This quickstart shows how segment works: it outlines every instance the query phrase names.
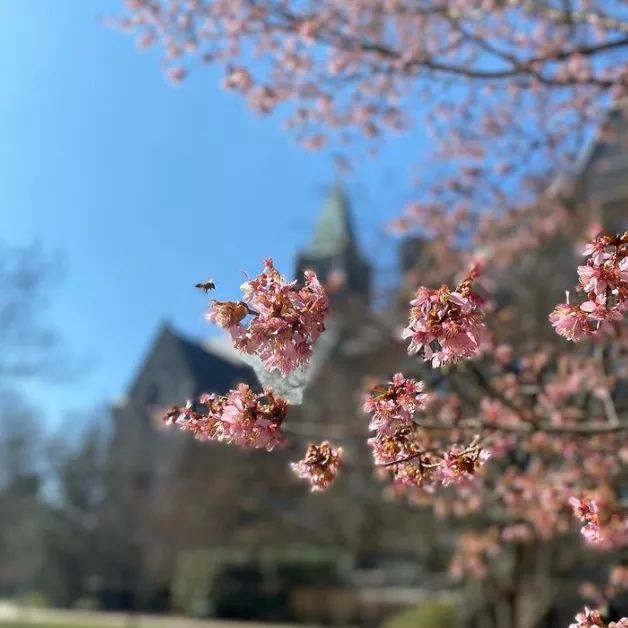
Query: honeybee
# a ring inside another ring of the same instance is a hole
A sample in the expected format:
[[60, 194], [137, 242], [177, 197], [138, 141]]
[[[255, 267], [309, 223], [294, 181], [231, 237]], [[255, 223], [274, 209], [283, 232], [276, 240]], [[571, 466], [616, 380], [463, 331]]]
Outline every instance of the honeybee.
[[210, 278], [206, 281], [201, 283], [195, 284], [195, 288], [203, 290], [206, 293], [216, 288], [215, 284], [212, 278]]

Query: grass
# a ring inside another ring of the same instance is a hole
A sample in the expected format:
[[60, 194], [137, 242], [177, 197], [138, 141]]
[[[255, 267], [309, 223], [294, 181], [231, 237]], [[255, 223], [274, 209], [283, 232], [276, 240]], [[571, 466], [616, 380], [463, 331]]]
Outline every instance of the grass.
[[56, 628], [99, 628], [100, 624], [93, 624], [89, 625], [85, 624], [65, 623], [37, 623], [23, 622], [21, 623], [13, 621], [7, 622], [0, 620], [0, 628], [52, 628], [53, 626]]

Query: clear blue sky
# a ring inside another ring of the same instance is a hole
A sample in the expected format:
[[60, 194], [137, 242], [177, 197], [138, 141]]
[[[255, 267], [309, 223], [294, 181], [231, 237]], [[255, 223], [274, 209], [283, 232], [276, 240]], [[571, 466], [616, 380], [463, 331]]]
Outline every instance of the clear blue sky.
[[[92, 407], [123, 392], [162, 319], [193, 335], [209, 335], [212, 331], [202, 318], [207, 299], [192, 287], [210, 274], [219, 284], [219, 298], [235, 298], [244, 268], [255, 275], [264, 257], [271, 255], [281, 270], [291, 275], [295, 252], [308, 236], [334, 173], [329, 156], [301, 150], [280, 127], [278, 118], [257, 118], [238, 98], [220, 90], [215, 67], [194, 73], [182, 87], [173, 88], [163, 80], [157, 55], [136, 52], [132, 39], [101, 26], [99, 15], [118, 12], [123, 0], [0, 0], [0, 74], [3, 86], [0, 101], [0, 236], [10, 243], [24, 243], [36, 237], [64, 255], [66, 279], [54, 296], [52, 307], [43, 313], [59, 331], [65, 348], [77, 359], [89, 358], [93, 369], [69, 385], [32, 383], [26, 387], [54, 423], [69, 410]], [[409, 167], [418, 155], [416, 136], [392, 144], [383, 159], [365, 165], [349, 184], [366, 252], [381, 265], [380, 251], [374, 251], [378, 227], [398, 210], [408, 189]]]

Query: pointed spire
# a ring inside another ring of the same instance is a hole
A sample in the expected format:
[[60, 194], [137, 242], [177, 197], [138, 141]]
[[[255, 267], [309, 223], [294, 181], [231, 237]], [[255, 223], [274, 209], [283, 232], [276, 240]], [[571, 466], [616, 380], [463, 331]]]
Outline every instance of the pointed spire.
[[356, 239], [353, 224], [350, 213], [349, 201], [340, 182], [336, 182], [333, 187], [324, 207], [314, 230], [312, 238], [304, 253], [311, 258], [330, 258], [356, 248]]
[[169, 318], [164, 318], [161, 322], [159, 330], [157, 335], [160, 337], [166, 335], [177, 335], [171, 321]]
[[295, 279], [302, 281], [304, 270], [314, 270], [323, 285], [332, 280], [332, 272], [342, 279], [342, 284], [331, 296], [335, 302], [346, 301], [348, 296], [357, 297], [361, 300], [368, 302], [370, 287], [370, 267], [360, 253], [351, 215], [348, 199], [341, 184], [336, 182], [323, 208], [309, 244], [297, 257]]

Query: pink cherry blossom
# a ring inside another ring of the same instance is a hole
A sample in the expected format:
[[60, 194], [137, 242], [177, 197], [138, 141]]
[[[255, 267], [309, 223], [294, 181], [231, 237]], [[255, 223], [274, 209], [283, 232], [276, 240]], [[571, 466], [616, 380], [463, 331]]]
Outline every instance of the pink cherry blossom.
[[187, 70], [183, 67], [172, 67], [167, 70], [166, 77], [172, 84], [177, 85], [183, 82], [187, 75]]
[[[179, 84], [198, 60], [224, 66], [224, 84], [258, 113], [286, 115], [285, 126], [304, 147], [333, 150], [336, 162], [348, 168], [352, 151], [371, 155], [392, 131], [407, 131], [418, 114], [432, 146], [415, 181], [417, 199], [395, 223], [399, 230], [422, 233], [430, 264], [410, 281], [437, 285], [454, 275], [481, 245], [486, 271], [496, 274], [557, 235], [576, 239], [590, 219], [571, 206], [578, 186], [558, 175], [570, 170], [580, 149], [577, 138], [590, 134], [608, 103], [619, 102], [628, 95], [626, 44], [617, 36], [625, 21], [625, 7], [617, 0], [579, 3], [574, 12], [555, 2], [524, 11], [520, 2], [398, 2], [394, 0], [350, 2], [285, 2], [225, 0], [127, 0], [120, 28], [163, 50], [167, 78]], [[626, 461], [624, 419], [613, 405], [623, 363], [628, 355], [628, 342], [620, 324], [628, 303], [628, 236], [601, 234], [596, 226], [577, 274], [576, 300], [558, 305], [549, 318], [557, 333], [572, 341], [591, 337], [593, 350], [604, 349], [601, 359], [566, 354], [565, 348], [535, 346], [528, 355], [512, 356], [497, 350], [498, 338], [483, 343], [489, 310], [465, 282], [452, 290], [419, 288], [405, 332], [411, 351], [437, 367], [474, 357], [451, 382], [461, 384], [460, 394], [435, 391], [435, 400], [422, 404], [420, 418], [408, 404], [372, 403], [371, 445], [376, 463], [409, 498], [456, 517], [496, 509], [543, 540], [568, 532], [572, 517], [567, 496], [594, 494], [576, 509], [584, 519], [584, 534], [600, 548], [615, 548], [626, 542], [626, 513], [599, 487], [614, 486]], [[306, 362], [323, 327], [326, 299], [312, 280], [309, 294], [275, 276], [272, 264], [245, 289], [244, 301], [213, 304], [208, 318], [226, 328], [240, 352], [259, 355], [267, 366], [284, 374]], [[169, 416], [199, 436], [261, 447], [274, 443], [280, 410], [262, 408], [241, 390], [225, 397], [206, 397], [207, 412], [197, 414], [191, 405]], [[490, 558], [508, 535], [495, 527], [463, 536], [451, 569], [481, 577], [491, 572]], [[598, 612], [586, 610], [573, 626], [604, 625]], [[606, 120], [597, 140], [625, 145]], [[313, 481], [306, 459], [297, 471]], [[418, 99], [427, 105], [419, 112], [410, 104]]]
[[419, 288], [414, 299], [410, 303], [412, 307], [409, 324], [403, 331], [403, 338], [411, 338], [408, 350], [410, 354], [421, 354], [424, 360], [429, 361], [436, 367], [473, 357], [477, 354], [485, 332], [484, 314], [481, 309], [482, 299], [470, 289], [476, 272], [472, 272], [467, 279], [452, 292], [446, 285], [437, 290], [431, 290], [423, 287]]
[[363, 408], [365, 412], [373, 415], [369, 426], [371, 431], [376, 431], [385, 436], [392, 436], [398, 429], [411, 426], [415, 413], [424, 407], [425, 394], [422, 394], [423, 384], [414, 380], [405, 378], [400, 372], [393, 376], [391, 384], [386, 388], [379, 386], [373, 389], [366, 399]]
[[[418, 210], [402, 225], [428, 234], [426, 247], [436, 258], [430, 274], [457, 267], [463, 255], [461, 241], [474, 245], [492, 244], [491, 263], [504, 266], [551, 236], [571, 231], [578, 218], [564, 203], [574, 182], [562, 176], [580, 149], [578, 138], [600, 128], [597, 139], [602, 142], [622, 141], [600, 114], [608, 102], [623, 98], [628, 88], [624, 41], [616, 38], [625, 17], [621, 0], [588, 5], [575, 18], [548, 4], [527, 12], [519, 2], [447, 3], [405, 6], [403, 2], [385, 1], [295, 3], [288, 11], [283, 4], [264, 0], [249, 3], [238, 0], [127, 0], [123, 16], [109, 22], [143, 41], [147, 32], [164, 54], [165, 73], [196, 70], [199, 62], [212, 62], [226, 73], [225, 86], [235, 91], [255, 110], [268, 115], [279, 108], [288, 128], [304, 146], [320, 146], [323, 135], [338, 161], [347, 164], [379, 147], [391, 134], [417, 127], [428, 131], [431, 149], [419, 165], [423, 177], [415, 177]], [[449, 89], [453, 81], [460, 88], [455, 98]], [[417, 98], [426, 105], [418, 109], [411, 105]]]
[[444, 453], [444, 464], [438, 467], [439, 471], [436, 475], [439, 482], [444, 486], [470, 479], [476, 472], [480, 468], [490, 459], [491, 455], [488, 450], [479, 448], [463, 449], [459, 447], [455, 447]]
[[376, 465], [392, 465], [397, 462], [413, 456], [417, 456], [420, 452], [420, 447], [414, 437], [412, 429], [408, 428], [400, 428], [393, 434], [389, 436], [382, 434], [378, 434], [367, 441], [372, 450], [373, 459]]
[[308, 363], [313, 351], [313, 345], [325, 328], [324, 322], [328, 309], [328, 297], [313, 271], [306, 271], [304, 286], [299, 286], [296, 281], [287, 282], [276, 270], [271, 259], [267, 259], [262, 273], [255, 278], [247, 280], [241, 287], [244, 294], [243, 302], [228, 302], [212, 301], [207, 317], [210, 322], [218, 324], [228, 331], [236, 348], [242, 353], [259, 355], [268, 371], [278, 371], [285, 376], [300, 366]]
[[319, 445], [310, 444], [308, 448], [304, 459], [290, 465], [299, 478], [307, 480], [310, 484], [312, 491], [322, 491], [327, 489], [335, 482], [342, 457], [343, 449], [332, 446], [327, 440]]
[[585, 337], [594, 333], [596, 327], [586, 311], [579, 306], [566, 303], [556, 306], [553, 312], [549, 315], [549, 319], [558, 334], [569, 340], [578, 341]]
[[628, 543], [628, 519], [623, 507], [610, 501], [607, 495], [601, 495], [602, 506], [598, 505], [597, 500], [572, 498], [569, 501], [573, 508], [575, 516], [584, 524], [580, 531], [588, 542], [602, 549], [610, 549], [623, 546]]
[[198, 402], [206, 408], [201, 411], [194, 411], [192, 402], [188, 402], [184, 408], [173, 407], [164, 415], [164, 420], [168, 425], [175, 424], [185, 431], [190, 431], [198, 440], [214, 440], [233, 444], [243, 447], [262, 448], [270, 451], [285, 440], [281, 428], [289, 406], [288, 402], [266, 390], [260, 394], [255, 394], [247, 384], [241, 384], [223, 397], [212, 394], [203, 394]]
[[603, 620], [600, 611], [587, 608], [585, 608], [584, 611], [576, 615], [576, 623], [572, 623], [569, 628], [628, 628], [628, 618], [622, 618], [617, 622], [612, 621], [607, 625]]
[[628, 308], [628, 234], [614, 236], [601, 231], [584, 249], [584, 254], [590, 256], [586, 264], [578, 267], [580, 289], [586, 291], [587, 299], [580, 306], [567, 304], [558, 305], [550, 316], [550, 321], [558, 333], [570, 340], [577, 341], [598, 331], [602, 333], [612, 333], [612, 325], [622, 320], [624, 311]]

